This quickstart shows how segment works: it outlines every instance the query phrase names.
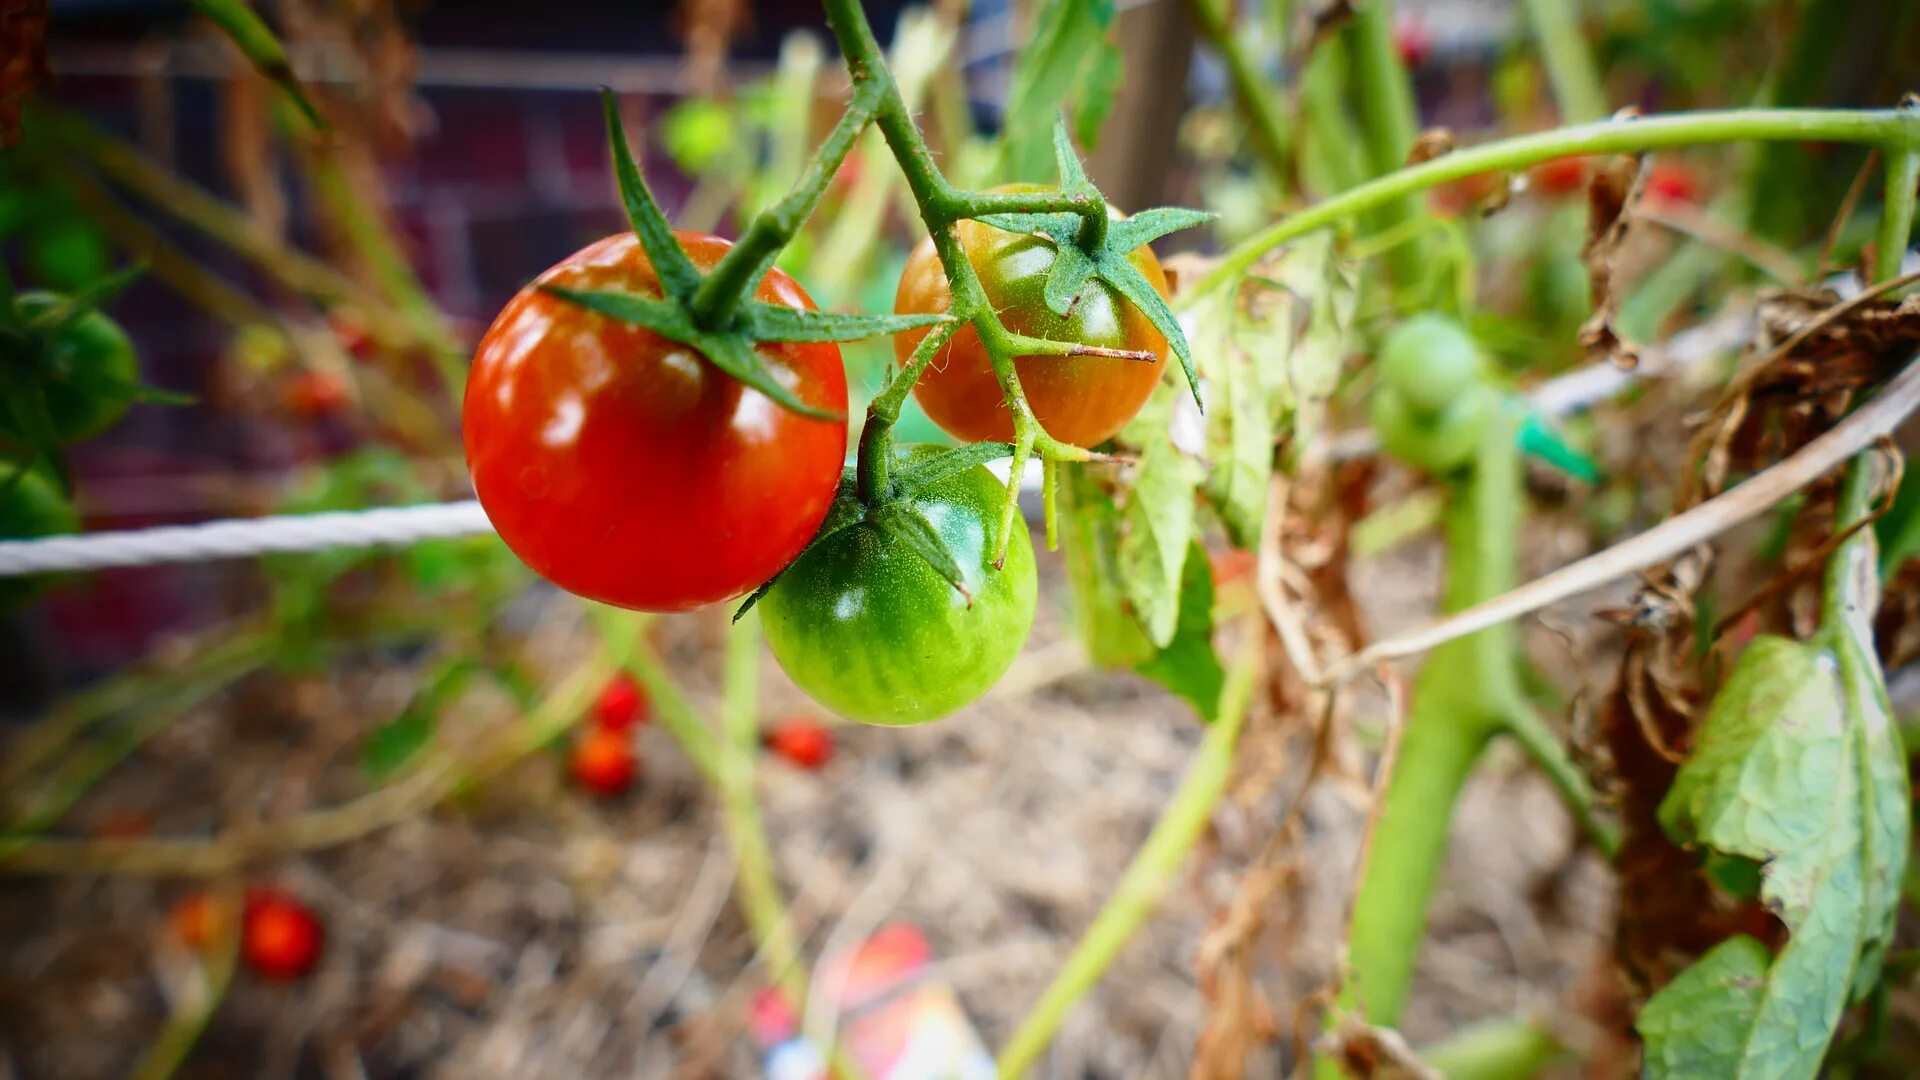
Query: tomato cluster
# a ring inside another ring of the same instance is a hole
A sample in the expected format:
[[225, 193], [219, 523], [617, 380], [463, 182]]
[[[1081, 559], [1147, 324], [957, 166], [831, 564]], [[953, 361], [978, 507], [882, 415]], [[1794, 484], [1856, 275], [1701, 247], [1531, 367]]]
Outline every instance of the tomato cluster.
[[[569, 592], [621, 607], [658, 612], [688, 611], [757, 591], [772, 653], [802, 689], [845, 716], [877, 724], [914, 724], [948, 714], [981, 695], [1018, 655], [1034, 616], [1037, 584], [1030, 538], [1023, 529], [1000, 539], [1006, 488], [974, 459], [913, 484], [871, 492], [845, 474], [847, 386], [837, 345], [817, 340], [790, 341], [750, 328], [795, 321], [758, 314], [726, 323], [696, 302], [683, 278], [713, 271], [731, 245], [709, 234], [673, 233], [692, 268], [654, 265], [671, 254], [644, 207], [634, 212], [647, 241], [631, 233], [608, 237], [557, 263], [509, 301], [479, 343], [464, 398], [463, 436], [475, 492], [502, 539], [528, 566]], [[965, 220], [953, 232], [1000, 322], [1012, 333], [1126, 355], [1017, 356], [1013, 363], [1035, 418], [1057, 441], [1091, 447], [1113, 436], [1143, 405], [1166, 369], [1169, 341], [1128, 297], [1169, 289], [1141, 230], [1113, 240], [1111, 261], [1058, 314], [1045, 296], [1057, 249], [1050, 239]], [[962, 441], [1009, 441], [1015, 433], [992, 357], [972, 326], [959, 328], [914, 388], [931, 419]], [[644, 711], [644, 698], [630, 682], [611, 683], [594, 704], [597, 723], [570, 747], [572, 777], [595, 794], [614, 794], [630, 786], [640, 765], [626, 730]], [[954, 296], [931, 239], [908, 262], [896, 298], [896, 348], [903, 364]], [[800, 766], [817, 769], [832, 753], [826, 729], [789, 724], [770, 733], [767, 746]], [[816, 311], [804, 288], [775, 268], [751, 292], [760, 310]], [[777, 387], [745, 375], [738, 356], [711, 351], [707, 333], [742, 334]], [[895, 452], [887, 439], [871, 454], [908, 472], [942, 452], [923, 446]]]
[[[239, 954], [249, 969], [262, 978], [279, 981], [301, 978], [316, 968], [325, 945], [325, 926], [313, 910], [292, 895], [271, 886], [250, 886], [239, 914]], [[188, 895], [173, 908], [170, 917], [172, 931], [182, 944], [196, 950], [206, 950], [234, 930], [234, 912], [216, 894], [201, 889]]]

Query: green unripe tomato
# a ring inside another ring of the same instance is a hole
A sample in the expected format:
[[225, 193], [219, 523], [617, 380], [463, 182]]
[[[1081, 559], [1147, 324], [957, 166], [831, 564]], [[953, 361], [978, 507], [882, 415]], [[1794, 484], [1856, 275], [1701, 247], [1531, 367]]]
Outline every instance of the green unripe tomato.
[[[972, 599], [967, 599], [902, 540], [867, 521], [847, 528], [802, 553], [760, 602], [768, 643], [778, 662], [799, 687], [823, 705], [850, 719], [880, 725], [912, 725], [946, 716], [978, 698], [1005, 672], [1024, 644], [1035, 614], [1037, 582], [1030, 538], [1023, 527], [1012, 531], [1003, 566], [995, 570], [990, 561], [1006, 487], [983, 467], [976, 466], [919, 492], [911, 500], [953, 554]], [[903, 462], [936, 450], [921, 446], [900, 457]]]
[[[22, 472], [18, 462], [0, 460], [0, 540], [25, 540], [77, 531], [79, 523], [75, 510], [52, 479], [32, 468]], [[45, 577], [0, 578], [0, 611], [16, 606], [41, 591], [47, 581]]]
[[111, 269], [111, 251], [100, 231], [84, 218], [76, 216], [60, 216], [27, 225], [26, 258], [28, 267], [35, 281], [48, 287], [68, 291], [78, 291], [105, 277]]
[[[129, 407], [128, 390], [138, 381], [138, 364], [133, 345], [118, 323], [95, 309], [85, 313], [45, 341], [52, 378], [43, 383], [45, 402], [60, 441], [73, 442], [95, 436], [119, 420]], [[23, 292], [15, 298], [16, 313], [29, 319], [61, 305], [66, 298], [52, 292]], [[0, 413], [0, 430], [12, 432], [16, 426], [11, 416]]]
[[1405, 395], [1389, 384], [1375, 389], [1370, 406], [1370, 419], [1383, 447], [1396, 458], [1412, 466], [1439, 475], [1459, 469], [1473, 458], [1485, 424], [1499, 406], [1499, 397], [1489, 386], [1473, 386], [1437, 414], [1423, 413], [1411, 407]]
[[1481, 379], [1484, 359], [1477, 344], [1465, 328], [1452, 318], [1424, 312], [1403, 321], [1390, 333], [1380, 351], [1379, 362], [1385, 385], [1397, 390], [1411, 410], [1429, 414], [1440, 414]]

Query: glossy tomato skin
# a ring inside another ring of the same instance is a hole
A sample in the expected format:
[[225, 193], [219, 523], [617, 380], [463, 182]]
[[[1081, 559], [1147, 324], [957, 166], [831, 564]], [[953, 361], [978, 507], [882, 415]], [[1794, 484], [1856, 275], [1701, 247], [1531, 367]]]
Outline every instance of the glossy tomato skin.
[[[799, 552], [823, 518], [838, 484], [846, 448], [846, 422], [802, 417], [728, 377], [692, 350], [639, 327], [606, 318], [538, 290], [539, 285], [621, 289], [659, 296], [658, 280], [635, 237], [623, 233], [597, 242], [551, 268], [506, 305], [477, 348], [463, 407], [465, 451], [478, 497], [503, 540], [533, 570], [571, 592], [620, 607], [661, 612], [689, 610], [738, 596], [766, 581]], [[805, 403], [843, 416], [848, 398], [839, 348], [829, 343], [767, 343], [758, 347], [770, 370]], [[757, 299], [797, 309], [814, 310], [812, 300], [791, 277], [773, 269], [758, 288]], [[730, 245], [717, 237], [682, 232], [679, 237], [696, 267], [710, 268]]]
[[639, 758], [627, 733], [594, 726], [582, 733], [571, 749], [569, 757], [569, 768], [576, 783], [589, 792], [600, 797], [612, 797], [623, 793], [631, 787], [639, 772]]
[[648, 706], [643, 690], [633, 676], [621, 671], [610, 679], [596, 696], [592, 708], [593, 719], [599, 728], [616, 732], [626, 731], [644, 720]]
[[[911, 500], [947, 545], [961, 569], [972, 603], [902, 541], [868, 523], [854, 525], [820, 542], [789, 567], [759, 604], [769, 645], [779, 663], [799, 687], [823, 705], [850, 719], [881, 725], [911, 725], [943, 717], [976, 699], [1002, 675], [1023, 646], [1034, 617], [1037, 587], [1031, 540], [1023, 527], [1013, 531], [1001, 569], [990, 564], [1005, 488], [987, 469], [976, 466], [922, 491]], [[909, 454], [936, 452], [921, 446]]]
[[[1036, 236], [1005, 232], [979, 221], [965, 220], [954, 231], [990, 301], [1009, 330], [1030, 336], [1117, 349], [1151, 351], [1156, 359], [1149, 362], [1089, 356], [1027, 356], [1016, 358], [1016, 372], [1036, 417], [1051, 437], [1089, 448], [1115, 435], [1148, 399], [1168, 359], [1169, 345], [1142, 312], [1105, 283], [1091, 279], [1066, 319], [1051, 313], [1044, 299], [1045, 282], [1054, 260], [1053, 242]], [[962, 327], [919, 379], [914, 392], [925, 413], [942, 429], [963, 441], [1013, 440], [1012, 419], [986, 351], [973, 327]], [[930, 237], [914, 249], [902, 274], [894, 305], [898, 313], [943, 313], [951, 309], [953, 293]], [[1129, 255], [1133, 263], [1163, 297], [1169, 293], [1165, 276], [1151, 248], [1143, 246]], [[894, 351], [903, 367], [928, 330], [896, 334]], [[995, 191], [1038, 191], [1039, 185], [1011, 184]]]
[[[103, 312], [88, 311], [62, 329], [49, 343], [55, 379], [45, 384], [44, 397], [56, 433], [62, 442], [74, 442], [95, 436], [119, 420], [129, 407], [126, 389], [138, 381], [137, 355], [131, 342], [119, 325]], [[68, 299], [56, 293], [36, 291], [20, 293], [14, 300], [18, 315], [29, 318], [51, 310]]]
[[263, 977], [280, 980], [299, 978], [309, 973], [316, 966], [324, 945], [325, 931], [317, 916], [298, 900], [272, 889], [259, 888], [250, 891], [246, 901], [242, 924], [241, 952], [249, 967]]

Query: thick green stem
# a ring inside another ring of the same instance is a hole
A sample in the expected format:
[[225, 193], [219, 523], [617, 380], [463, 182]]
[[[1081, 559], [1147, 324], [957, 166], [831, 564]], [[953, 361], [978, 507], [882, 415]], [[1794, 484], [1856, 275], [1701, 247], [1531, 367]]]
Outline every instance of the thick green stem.
[[741, 301], [750, 295], [780, 252], [800, 231], [827, 190], [844, 159], [871, 119], [880, 90], [873, 83], [856, 84], [854, 95], [842, 117], [808, 163], [788, 195], [777, 204], [754, 217], [740, 237], [700, 283], [688, 305], [697, 324], [714, 330], [727, 326]]
[[1225, 64], [1235, 99], [1246, 122], [1253, 147], [1276, 183], [1284, 183], [1289, 174], [1289, 134], [1278, 105], [1284, 97], [1262, 74], [1235, 33], [1219, 0], [1188, 0], [1187, 7], [1191, 22]]
[[[1417, 135], [1418, 120], [1410, 81], [1392, 40], [1391, 10], [1382, 0], [1375, 0], [1358, 6], [1342, 35], [1347, 44], [1353, 97], [1365, 139], [1370, 176], [1384, 176], [1405, 166]], [[1387, 254], [1394, 280], [1402, 289], [1417, 290], [1433, 271], [1432, 236], [1421, 230]], [[1387, 201], [1371, 215], [1374, 232], [1389, 232], [1419, 220], [1424, 212], [1418, 200], [1410, 194]]]
[[1824, 141], [1879, 145], [1890, 152], [1920, 147], [1920, 115], [1898, 110], [1748, 109], [1684, 113], [1636, 119], [1617, 119], [1513, 137], [1457, 151], [1365, 183], [1289, 216], [1234, 248], [1184, 296], [1184, 302], [1242, 276], [1267, 253], [1293, 239], [1365, 213], [1401, 197], [1479, 172], [1521, 169], [1558, 156], [1627, 153], [1698, 144], [1749, 141]]
[[1553, 1033], [1531, 1020], [1507, 1018], [1479, 1023], [1455, 1033], [1439, 1043], [1419, 1049], [1420, 1060], [1449, 1080], [1530, 1080], [1566, 1056], [1568, 1050]]
[[1577, 10], [1578, 0], [1526, 0], [1526, 11], [1564, 122], [1584, 123], [1601, 119], [1609, 112], [1601, 78], [1581, 33]]
[[1232, 773], [1235, 749], [1245, 724], [1258, 677], [1264, 641], [1260, 634], [1249, 634], [1222, 691], [1217, 712], [1180, 787], [1128, 867], [1121, 880], [1058, 973], [1001, 1052], [996, 1072], [1001, 1080], [1022, 1076], [1045, 1050], [1073, 1007], [1096, 985], [1130, 937], [1156, 909], [1196, 840], [1206, 827]]
[[1885, 196], [1877, 241], [1875, 271], [1876, 281], [1886, 281], [1900, 274], [1915, 219], [1917, 190], [1920, 186], [1920, 148], [1910, 148], [1904, 151], [1890, 152], [1887, 158]]

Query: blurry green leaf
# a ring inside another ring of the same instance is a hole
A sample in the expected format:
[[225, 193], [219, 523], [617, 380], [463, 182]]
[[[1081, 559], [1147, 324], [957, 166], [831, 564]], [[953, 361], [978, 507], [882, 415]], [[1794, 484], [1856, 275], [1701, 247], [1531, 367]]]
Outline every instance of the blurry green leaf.
[[1215, 590], [1207, 554], [1197, 541], [1192, 543], [1184, 562], [1176, 627], [1171, 641], [1151, 658], [1134, 666], [1138, 672], [1190, 703], [1202, 720], [1210, 722], [1216, 713], [1226, 674], [1213, 645], [1213, 609]]
[[1237, 288], [1216, 289], [1189, 312], [1189, 324], [1195, 328], [1194, 347], [1207, 388], [1206, 449], [1209, 466], [1205, 480], [1205, 492], [1236, 547], [1257, 547], [1266, 511], [1274, 458], [1275, 424], [1272, 394], [1278, 388], [1263, 378], [1259, 362], [1234, 346], [1232, 329]]
[[1075, 137], [1090, 151], [1097, 150], [1102, 128], [1114, 105], [1125, 74], [1125, 55], [1115, 34], [1110, 33], [1100, 39], [1081, 77], [1073, 108]]
[[1162, 382], [1123, 435], [1123, 440], [1141, 446], [1139, 462], [1123, 499], [1116, 557], [1122, 589], [1137, 618], [1156, 647], [1165, 648], [1174, 636], [1179, 607], [1182, 568], [1195, 534], [1195, 495], [1204, 473], [1200, 463], [1175, 446], [1171, 432], [1179, 391], [1169, 382]]
[[1762, 865], [1761, 899], [1787, 926], [1791, 938], [1769, 964], [1762, 946], [1740, 937], [1723, 944], [1652, 998], [1640, 1019], [1649, 1077], [1814, 1077], [1863, 964], [1887, 929], [1897, 894], [1899, 852], [1885, 852], [1888, 829], [1872, 747], [1864, 729], [1857, 688], [1843, 681], [1843, 662], [1822, 645], [1764, 635], [1750, 643], [1714, 700], [1690, 758], [1680, 769], [1659, 813], [1662, 825], [1675, 839]]
[[188, 0], [190, 6], [221, 30], [259, 72], [281, 89], [315, 128], [326, 131], [327, 125], [294, 74], [283, 46], [259, 15], [243, 0]]
[[704, 173], [729, 149], [735, 136], [732, 111], [726, 104], [709, 98], [687, 98], [673, 105], [659, 121], [663, 148], [681, 169], [692, 176]]
[[362, 769], [371, 780], [378, 782], [391, 778], [431, 742], [436, 731], [438, 716], [445, 705], [464, 690], [479, 669], [473, 661], [464, 657], [444, 661], [434, 669], [414, 697], [396, 718], [374, 729], [363, 741], [359, 758]]
[[[1354, 268], [1337, 257], [1332, 232], [1322, 232], [1302, 239], [1284, 254], [1270, 276], [1290, 295], [1291, 308], [1270, 314], [1255, 325], [1265, 327], [1271, 335], [1266, 346], [1249, 345], [1261, 370], [1277, 369], [1285, 379], [1285, 396], [1277, 407], [1292, 414], [1291, 442], [1298, 447], [1313, 439], [1324, 424], [1327, 403], [1337, 388], [1344, 359], [1348, 353], [1358, 298], [1358, 276]], [[1285, 364], [1275, 365], [1263, 352], [1284, 349]], [[1284, 326], [1300, 327], [1297, 337], [1281, 335]]]
[[1058, 0], [1040, 7], [1036, 26], [1016, 59], [1002, 124], [1001, 180], [1044, 181], [1050, 150], [1049, 137], [1062, 106], [1093, 70], [1092, 105], [1096, 111], [1105, 111], [1097, 99], [1113, 76], [1105, 67], [1113, 62], [1100, 55], [1115, 24], [1115, 0]]
[[1150, 660], [1156, 651], [1131, 613], [1121, 590], [1117, 551], [1121, 517], [1109, 485], [1111, 468], [1074, 463], [1062, 465], [1058, 491], [1061, 547], [1073, 590], [1074, 615], [1078, 631], [1094, 664], [1104, 667], [1129, 667]]

